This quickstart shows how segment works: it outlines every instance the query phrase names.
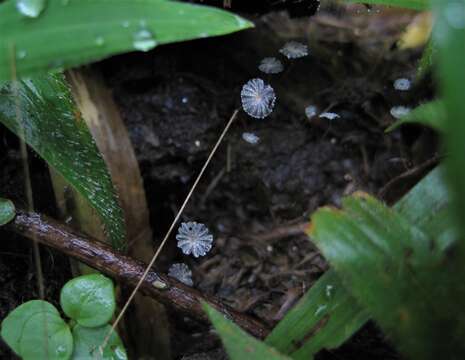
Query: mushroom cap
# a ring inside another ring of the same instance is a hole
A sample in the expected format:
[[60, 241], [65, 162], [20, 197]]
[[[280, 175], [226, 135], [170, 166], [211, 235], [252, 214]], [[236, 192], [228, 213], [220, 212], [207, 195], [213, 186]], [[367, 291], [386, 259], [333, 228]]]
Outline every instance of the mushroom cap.
[[270, 115], [273, 110], [276, 98], [274, 90], [271, 86], [267, 84], [260, 78], [250, 79], [242, 88], [241, 93], [241, 98], [242, 106], [245, 112], [252, 117], [261, 119]]

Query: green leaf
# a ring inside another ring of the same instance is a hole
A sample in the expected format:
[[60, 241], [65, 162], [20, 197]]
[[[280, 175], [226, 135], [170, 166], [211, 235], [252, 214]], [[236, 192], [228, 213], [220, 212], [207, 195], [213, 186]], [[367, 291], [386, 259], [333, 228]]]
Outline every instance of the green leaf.
[[444, 168], [440, 166], [434, 169], [420, 181], [403, 197], [392, 207], [399, 213], [417, 226], [423, 229], [427, 226], [431, 219], [440, 211], [447, 208], [449, 204], [449, 191], [444, 180]]
[[290, 358], [280, 354], [273, 348], [258, 340], [245, 332], [231, 321], [225, 318], [223, 314], [222, 314], [206, 303], [203, 303], [203, 307], [215, 328], [219, 333], [223, 343], [231, 360], [258, 359], [282, 360]]
[[99, 60], [114, 54], [137, 50], [147, 51], [157, 45], [179, 41], [225, 34], [251, 27], [252, 23], [238, 16], [216, 8], [164, 0], [83, 0], [79, 1], [47, 0], [47, 6], [38, 18], [27, 18], [16, 9], [15, 1], [9, 0], [0, 5], [0, 80], [10, 80], [14, 60], [17, 74], [21, 77], [53, 69], [60, 69], [72, 67]]
[[79, 324], [86, 327], [98, 327], [107, 323], [111, 318], [115, 310], [115, 300], [114, 287], [112, 281], [108, 278], [100, 274], [90, 274], [81, 276], [68, 281], [61, 290], [60, 299], [60, 303], [63, 310], [66, 315], [75, 320]]
[[459, 244], [459, 250], [465, 257], [465, 223], [462, 218], [465, 211], [465, 169], [464, 164], [465, 144], [464, 138], [465, 134], [465, 105], [463, 93], [465, 81], [465, 69], [463, 60], [465, 56], [465, 28], [464, 24], [465, 0], [434, 0], [437, 21], [433, 35], [439, 50], [438, 54], [439, 66], [439, 76], [447, 119], [444, 125], [444, 138], [447, 151], [446, 165], [448, 177], [451, 189], [455, 220], [460, 230], [460, 236], [462, 240]]
[[430, 0], [346, 0], [347, 2], [358, 3], [377, 5], [393, 6], [412, 9], [417, 10], [426, 10], [430, 8]]
[[[294, 358], [309, 358], [314, 354], [323, 349], [331, 349], [339, 346], [355, 333], [360, 326], [368, 319], [368, 315], [349, 293], [338, 276], [330, 268], [312, 287], [275, 328], [265, 341], [282, 353], [289, 354]], [[450, 226], [449, 218], [446, 213], [448, 202], [448, 192], [443, 179], [442, 170], [438, 168], [434, 170], [423, 179], [406, 195], [394, 206], [397, 211], [417, 226], [431, 234], [435, 235], [441, 249], [445, 249], [452, 243], [455, 238]], [[328, 316], [313, 316], [321, 306], [327, 304], [326, 294], [328, 286], [338, 289], [330, 304], [320, 313]]]
[[437, 51], [437, 47], [435, 43], [432, 38], [430, 38], [424, 50], [421, 58], [418, 65], [417, 74], [417, 78], [422, 78], [433, 66], [436, 56]]
[[73, 341], [70, 329], [60, 316], [56, 308], [51, 304], [45, 301], [39, 300], [32, 300], [21, 305], [11, 312], [2, 322], [1, 335], [7, 344], [24, 360], [48, 359], [52, 360], [57, 359], [69, 359], [73, 350]]
[[333, 270], [328, 270], [312, 287], [279, 323], [268, 336], [265, 342], [284, 354], [291, 354], [292, 359], [309, 359], [321, 349], [331, 349], [339, 347], [363, 325], [368, 319], [368, 314], [364, 310], [346, 290], [339, 278]]
[[[465, 287], [463, 283], [463, 259], [454, 251], [455, 239], [451, 242], [449, 236], [447, 250], [436, 240], [436, 235], [444, 230], [443, 225], [448, 222], [435, 220], [433, 224], [441, 226], [437, 229], [426, 226], [422, 230], [410, 222], [408, 216], [402, 216], [393, 209], [388, 208], [370, 196], [359, 194], [343, 200], [343, 210], [324, 208], [316, 212], [313, 217], [313, 238], [315, 242], [341, 278], [345, 286], [359, 302], [381, 326], [388, 335], [398, 344], [400, 349], [412, 358], [435, 359], [442, 356], [448, 358], [458, 358], [465, 353], [465, 345], [462, 340], [465, 335], [465, 317], [460, 315], [465, 298]], [[434, 213], [437, 218], [447, 217], [447, 212]]]
[[10, 200], [2, 198], [0, 198], [0, 226], [7, 224], [9, 222], [14, 219], [15, 215], [15, 208], [14, 204]]
[[[18, 82], [16, 89], [13, 83], [0, 84], [0, 121], [16, 134], [22, 138], [81, 194], [86, 198], [101, 217], [113, 246], [118, 249], [123, 249], [125, 244], [125, 227], [122, 209], [119, 206], [107, 168], [84, 121], [81, 117], [72, 99], [69, 89], [62, 74], [36, 76], [32, 79]], [[19, 119], [16, 113], [19, 105]]]
[[99, 347], [102, 345], [111, 328], [110, 324], [95, 328], [87, 328], [77, 324], [72, 331], [74, 342], [74, 351], [72, 355], [72, 360], [86, 360], [90, 359], [97, 360], [127, 360], [128, 358], [123, 344], [120, 338], [116, 332], [112, 332], [107, 344], [103, 350], [103, 354], [101, 354]]
[[428, 126], [434, 129], [441, 131], [444, 129], [444, 125], [446, 116], [445, 112], [444, 103], [442, 100], [436, 100], [420, 105], [408, 114], [397, 121], [386, 129], [386, 133], [392, 131], [396, 129], [402, 125], [408, 123], [417, 123]]

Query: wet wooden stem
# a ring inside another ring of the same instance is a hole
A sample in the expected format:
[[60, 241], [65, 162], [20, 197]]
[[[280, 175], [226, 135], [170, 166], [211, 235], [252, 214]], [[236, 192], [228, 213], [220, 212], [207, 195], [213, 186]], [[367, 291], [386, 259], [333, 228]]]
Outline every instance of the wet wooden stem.
[[[9, 224], [7, 228], [27, 238], [36, 240], [44, 245], [51, 247], [90, 266], [116, 280], [129, 286], [134, 287], [144, 272], [145, 264], [130, 257], [117, 253], [111, 246], [75, 232], [68, 227], [54, 220], [35, 213], [19, 212], [14, 221]], [[181, 312], [203, 322], [209, 321], [201, 306], [201, 301], [207, 302], [235, 323], [254, 336], [262, 339], [268, 334], [269, 330], [263, 323], [258, 320], [234, 310], [217, 299], [203, 294], [161, 273], [150, 271], [140, 289], [142, 293], [155, 299], [177, 311]]]

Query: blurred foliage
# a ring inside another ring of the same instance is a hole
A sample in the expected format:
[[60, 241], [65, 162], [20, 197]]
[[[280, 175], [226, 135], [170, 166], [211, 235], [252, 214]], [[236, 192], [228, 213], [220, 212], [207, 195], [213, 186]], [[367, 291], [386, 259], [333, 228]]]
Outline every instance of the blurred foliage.
[[433, 19], [431, 11], [425, 11], [417, 14], [412, 20], [403, 33], [401, 37], [397, 43], [400, 50], [408, 49], [420, 47], [425, 45], [429, 41], [432, 29]]
[[438, 74], [445, 107], [446, 119], [444, 129], [444, 139], [448, 156], [446, 160], [448, 178], [451, 187], [454, 210], [454, 217], [460, 230], [461, 241], [459, 251], [465, 251], [465, 223], [462, 218], [465, 213], [465, 168], [464, 164], [465, 146], [465, 103], [464, 99], [465, 71], [464, 61], [465, 57], [465, 0], [434, 0], [437, 22], [434, 34], [434, 40], [438, 47]]
[[432, 38], [430, 38], [424, 50], [421, 58], [418, 64], [417, 74], [417, 78], [421, 78], [429, 72], [432, 68], [434, 64], [434, 60], [436, 56], [437, 49], [435, 43]]

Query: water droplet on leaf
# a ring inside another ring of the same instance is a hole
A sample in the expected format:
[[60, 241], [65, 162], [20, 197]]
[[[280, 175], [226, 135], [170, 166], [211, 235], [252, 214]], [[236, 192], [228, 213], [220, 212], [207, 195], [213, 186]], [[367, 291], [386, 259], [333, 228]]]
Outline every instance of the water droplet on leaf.
[[100, 46], [104, 45], [105, 41], [103, 37], [102, 36], [98, 36], [95, 40], [96, 45]]
[[47, 0], [16, 0], [16, 7], [19, 12], [23, 15], [27, 17], [30, 17], [35, 18], [39, 16], [44, 9], [45, 7], [45, 1]]
[[323, 304], [321, 305], [319, 305], [314, 314], [314, 316], [318, 316], [319, 315], [324, 311], [326, 310], [327, 306]]
[[26, 50], [19, 50], [17, 53], [17, 58], [19, 59], [23, 59], [25, 58], [27, 54]]
[[63, 345], [59, 345], [56, 349], [56, 355], [60, 356], [61, 355], [65, 353], [66, 353], [66, 347]]
[[327, 285], [325, 289], [325, 293], [327, 298], [330, 298], [332, 295], [334, 290], [334, 286], [332, 285]]
[[123, 348], [119, 346], [117, 346], [114, 350], [115, 359], [118, 360], [128, 360], [127, 355]]
[[153, 35], [149, 30], [145, 29], [141, 29], [134, 34], [134, 38], [133, 45], [135, 49], [142, 51], [148, 51], [157, 45], [156, 41], [153, 37]]

